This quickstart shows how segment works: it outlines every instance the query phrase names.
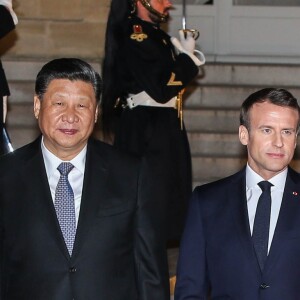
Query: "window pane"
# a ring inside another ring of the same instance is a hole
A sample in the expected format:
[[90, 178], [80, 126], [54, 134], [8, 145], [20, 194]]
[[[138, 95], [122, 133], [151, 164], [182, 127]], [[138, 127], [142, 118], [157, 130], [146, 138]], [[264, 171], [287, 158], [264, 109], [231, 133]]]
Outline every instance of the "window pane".
[[233, 4], [236, 5], [246, 5], [265, 6], [300, 6], [300, 0], [233, 0]]

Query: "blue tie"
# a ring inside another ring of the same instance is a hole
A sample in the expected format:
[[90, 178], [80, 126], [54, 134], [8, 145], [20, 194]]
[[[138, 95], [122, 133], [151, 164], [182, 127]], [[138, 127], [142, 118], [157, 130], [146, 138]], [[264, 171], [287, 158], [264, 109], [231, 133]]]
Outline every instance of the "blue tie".
[[75, 167], [71, 163], [67, 162], [62, 162], [57, 168], [61, 175], [56, 188], [55, 195], [55, 200], [54, 204], [57, 216], [64, 239], [70, 256], [72, 255], [73, 246], [75, 238], [76, 232], [75, 204], [74, 203], [74, 194], [69, 182], [68, 177], [69, 172]]
[[262, 193], [259, 198], [257, 206], [253, 228], [253, 232], [252, 237], [253, 243], [256, 253], [259, 264], [261, 270], [263, 270], [266, 259], [267, 259], [268, 251], [269, 230], [270, 226], [271, 202], [271, 192], [270, 192], [272, 184], [267, 181], [262, 181], [257, 184], [262, 189]]

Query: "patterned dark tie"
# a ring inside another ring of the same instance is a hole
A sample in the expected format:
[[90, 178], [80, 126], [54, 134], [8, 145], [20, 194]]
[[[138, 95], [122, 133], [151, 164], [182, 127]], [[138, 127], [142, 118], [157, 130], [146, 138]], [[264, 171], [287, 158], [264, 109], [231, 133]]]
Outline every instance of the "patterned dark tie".
[[259, 264], [261, 270], [263, 270], [264, 266], [268, 253], [268, 249], [269, 231], [270, 225], [271, 203], [271, 188], [272, 184], [267, 181], [262, 181], [257, 184], [262, 189], [262, 193], [259, 198], [257, 206], [253, 228], [252, 238], [257, 257]]
[[55, 200], [54, 204], [57, 216], [64, 239], [70, 256], [72, 255], [73, 246], [75, 238], [76, 232], [75, 204], [74, 203], [74, 194], [69, 182], [68, 177], [69, 172], [75, 167], [71, 163], [67, 162], [63, 162], [57, 168], [61, 175], [56, 188], [55, 195]]

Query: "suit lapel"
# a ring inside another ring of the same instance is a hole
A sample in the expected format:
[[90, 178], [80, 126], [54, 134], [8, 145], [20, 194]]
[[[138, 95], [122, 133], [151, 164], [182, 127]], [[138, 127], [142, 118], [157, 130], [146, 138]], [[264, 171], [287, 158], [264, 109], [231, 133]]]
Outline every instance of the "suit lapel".
[[75, 241], [73, 251], [72, 258], [76, 257], [82, 246], [84, 242], [84, 238], [88, 236], [88, 231], [91, 227], [96, 215], [99, 208], [99, 199], [106, 196], [104, 194], [107, 178], [107, 168], [106, 164], [107, 160], [104, 153], [100, 153], [100, 149], [96, 150], [91, 140], [88, 145], [86, 162], [84, 179], [79, 217]]
[[251, 265], [255, 266], [256, 273], [260, 273], [260, 269], [258, 263], [252, 241], [250, 228], [249, 221], [247, 204], [246, 191], [246, 172], [244, 168], [242, 171], [238, 173], [229, 188], [228, 192], [230, 199], [233, 220], [235, 220], [237, 232], [242, 245], [242, 247], [246, 256], [245, 260], [252, 262]]
[[50, 190], [42, 154], [41, 149], [41, 139], [39, 138], [28, 147], [29, 160], [24, 156], [24, 162], [23, 173], [21, 177], [25, 181], [25, 185], [28, 189], [32, 197], [29, 202], [35, 217], [42, 219], [43, 227], [46, 231], [44, 234], [52, 238], [63, 253], [68, 259], [69, 257], [59, 225], [56, 215]]
[[287, 176], [286, 183], [281, 206], [271, 246], [266, 264], [264, 271], [268, 273], [271, 269], [273, 264], [277, 262], [279, 256], [282, 252], [282, 247], [284, 247], [286, 241], [290, 236], [288, 235], [298, 229], [300, 225], [300, 176], [293, 170], [289, 168]]

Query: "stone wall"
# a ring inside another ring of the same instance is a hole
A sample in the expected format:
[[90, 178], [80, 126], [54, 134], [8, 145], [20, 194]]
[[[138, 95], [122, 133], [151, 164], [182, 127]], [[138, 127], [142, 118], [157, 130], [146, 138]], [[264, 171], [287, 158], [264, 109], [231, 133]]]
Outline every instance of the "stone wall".
[[101, 60], [103, 56], [105, 27], [109, 8], [110, 0], [17, 0], [13, 0], [13, 5], [19, 20], [16, 30], [11, 33], [1, 40], [0, 51], [3, 60], [43, 60], [56, 57], [79, 57], [91, 60]]

